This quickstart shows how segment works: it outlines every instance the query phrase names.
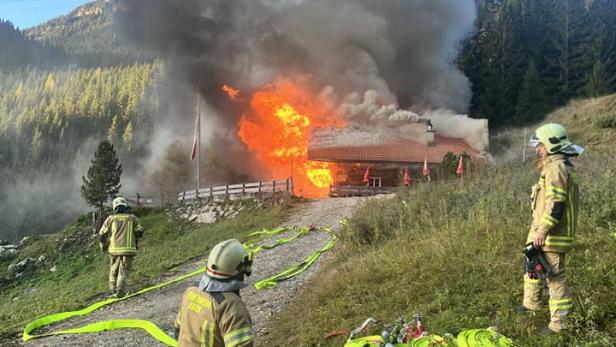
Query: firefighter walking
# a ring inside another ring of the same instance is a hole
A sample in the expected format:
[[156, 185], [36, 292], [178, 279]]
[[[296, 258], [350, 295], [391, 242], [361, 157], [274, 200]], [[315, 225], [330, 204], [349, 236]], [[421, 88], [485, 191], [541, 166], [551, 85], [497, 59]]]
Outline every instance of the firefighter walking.
[[[572, 300], [567, 288], [565, 272], [565, 256], [570, 249], [574, 240], [579, 207], [579, 190], [577, 177], [572, 164], [569, 159], [582, 153], [584, 149], [571, 143], [564, 127], [558, 124], [551, 123], [539, 127], [532, 136], [529, 145], [534, 146], [539, 158], [537, 163], [540, 174], [540, 180], [532, 188], [532, 199], [533, 221], [526, 241], [543, 250], [545, 258], [551, 270], [547, 275], [545, 279], [549, 292], [549, 298], [550, 322], [545, 333], [559, 333], [567, 328], [567, 317], [573, 306]], [[536, 274], [530, 272], [524, 275], [524, 298], [520, 311], [534, 311], [541, 308], [541, 295], [543, 288], [543, 282]]]
[[122, 197], [118, 197], [113, 200], [112, 205], [115, 214], [109, 216], [104, 222], [99, 232], [101, 250], [108, 252], [110, 260], [109, 287], [112, 296], [117, 297], [123, 297], [125, 294], [126, 279], [131, 269], [134, 257], [137, 253], [137, 249], [138, 239], [143, 236], [143, 229], [137, 217], [129, 213], [126, 200]]
[[207, 270], [198, 287], [189, 287], [184, 293], [175, 324], [179, 347], [253, 347], [253, 332], [251, 319], [248, 311], [243, 301], [239, 295], [239, 290], [244, 287], [244, 275], [250, 275], [252, 259], [238, 240], [232, 239], [217, 244], [211, 251], [208, 257]]

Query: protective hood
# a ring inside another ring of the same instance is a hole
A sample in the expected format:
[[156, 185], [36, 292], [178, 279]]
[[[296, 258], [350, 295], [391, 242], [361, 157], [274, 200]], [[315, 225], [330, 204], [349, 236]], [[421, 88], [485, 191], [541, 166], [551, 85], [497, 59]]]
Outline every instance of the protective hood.
[[213, 293], [218, 292], [232, 292], [237, 291], [247, 286], [244, 282], [238, 279], [234, 279], [222, 281], [208, 276], [209, 275], [203, 275], [200, 281], [199, 285], [199, 289], [204, 291]]

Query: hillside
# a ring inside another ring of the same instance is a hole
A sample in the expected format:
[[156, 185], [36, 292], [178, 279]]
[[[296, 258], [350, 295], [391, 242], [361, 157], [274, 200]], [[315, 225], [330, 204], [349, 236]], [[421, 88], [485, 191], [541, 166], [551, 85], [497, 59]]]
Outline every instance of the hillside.
[[568, 259], [568, 282], [572, 290], [576, 310], [573, 315], [570, 334], [554, 337], [539, 337], [534, 334], [547, 324], [548, 312], [542, 312], [534, 317], [515, 314], [513, 308], [521, 302], [522, 286], [521, 248], [525, 240], [530, 220], [529, 191], [537, 176], [531, 160], [521, 164], [521, 148], [516, 145], [522, 137], [522, 129], [510, 130], [505, 135], [512, 149], [520, 148], [518, 155], [500, 159], [500, 163], [460, 182], [447, 182], [419, 186], [408, 191], [402, 191], [392, 199], [368, 202], [353, 215], [333, 256], [310, 287], [320, 290], [307, 290], [272, 323], [272, 333], [266, 337], [267, 345], [322, 346], [341, 346], [342, 339], [323, 340], [324, 333], [356, 327], [369, 316], [387, 322], [421, 313], [429, 331], [442, 335], [447, 332], [455, 334], [464, 329], [494, 326], [521, 346], [604, 346], [616, 344], [616, 305], [613, 299], [616, 276], [613, 265], [616, 261], [616, 181], [615, 162], [616, 128], [599, 128], [599, 119], [616, 116], [616, 94], [600, 98], [572, 101], [569, 105], [550, 114], [546, 121], [559, 121], [569, 126], [574, 141], [586, 146], [587, 152], [575, 161], [582, 189], [583, 202], [575, 247]]
[[470, 112], [475, 117], [489, 119], [492, 128], [506, 127], [512, 124], [523, 125], [541, 120], [551, 110], [563, 105], [573, 98], [590, 97], [616, 92], [616, 66], [613, 62], [616, 45], [616, 2], [609, 0], [548, 0], [542, 1], [520, 0], [477, 0], [476, 4], [478, 9], [477, 29], [466, 42], [457, 60], [458, 65], [472, 83], [472, 98]]
[[59, 48], [65, 51], [73, 62], [81, 66], [90, 67], [112, 66], [122, 64], [131, 64], [138, 61], [149, 61], [156, 58], [156, 54], [148, 54], [138, 49], [129, 43], [114, 30], [113, 14], [114, 8], [112, 2], [108, 0], [97, 0], [79, 7], [67, 14], [31, 28], [25, 30], [25, 35], [31, 39], [49, 46]]
[[[59, 229], [86, 209], [79, 195], [79, 182], [96, 144], [103, 139], [109, 139], [120, 153], [126, 171], [135, 170], [147, 149], [141, 138], [153, 125], [152, 114], [156, 108], [156, 91], [152, 89], [160, 75], [157, 64], [136, 64], [131, 66], [99, 69], [57, 69], [51, 70], [25, 69], [6, 74], [0, 74], [0, 204], [4, 207], [0, 211], [0, 239], [12, 238], [14, 242], [26, 235], [34, 235]], [[32, 216], [28, 211], [36, 211]]]
[[[2, 335], [14, 335], [28, 322], [42, 315], [79, 308], [89, 302], [98, 301], [107, 294], [108, 257], [100, 251], [97, 239], [92, 233], [90, 215], [85, 215], [70, 223], [62, 232], [32, 237], [25, 241], [16, 254], [0, 254], [0, 346], [5, 346]], [[203, 256], [214, 244], [231, 237], [242, 238], [249, 232], [277, 225], [287, 212], [288, 205], [248, 208], [235, 218], [220, 221], [209, 225], [191, 224], [170, 210], [137, 208], [134, 212], [140, 219], [145, 231], [145, 236], [139, 243], [140, 252], [136, 262], [129, 290], [133, 291], [154, 283], [170, 269]]]
[[18, 68], [28, 66], [51, 67], [67, 59], [64, 50], [48, 46], [34, 40], [29, 39], [10, 22], [0, 19], [0, 47], [10, 47], [10, 49], [0, 49], [0, 73], [13, 71]]

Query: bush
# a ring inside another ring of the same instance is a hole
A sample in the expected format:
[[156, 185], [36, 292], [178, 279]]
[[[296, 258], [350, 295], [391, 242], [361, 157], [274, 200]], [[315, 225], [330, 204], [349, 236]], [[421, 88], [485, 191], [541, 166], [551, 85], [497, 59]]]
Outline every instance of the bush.
[[608, 115], [603, 115], [596, 118], [593, 122], [596, 127], [601, 128], [616, 128], [616, 114], [606, 114]]

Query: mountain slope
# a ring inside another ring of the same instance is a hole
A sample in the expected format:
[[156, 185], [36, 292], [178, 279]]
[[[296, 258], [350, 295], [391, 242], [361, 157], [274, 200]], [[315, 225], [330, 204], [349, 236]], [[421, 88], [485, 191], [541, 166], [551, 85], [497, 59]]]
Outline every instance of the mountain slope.
[[58, 63], [66, 58], [63, 50], [47, 46], [26, 37], [23, 33], [13, 26], [12, 22], [0, 20], [0, 50], [0, 72], [12, 71], [18, 68], [26, 66], [51, 66]]
[[[369, 316], [390, 324], [400, 317], [411, 318], [416, 312], [423, 315], [428, 331], [441, 335], [447, 332], [455, 334], [464, 329], [494, 326], [521, 346], [601, 346], [616, 345], [616, 303], [613, 299], [613, 289], [616, 284], [616, 255], [614, 251], [616, 231], [616, 181], [615, 162], [616, 128], [599, 128], [594, 121], [604, 114], [615, 116], [616, 94], [600, 98], [575, 101], [550, 115], [546, 121], [561, 122], [570, 127], [573, 141], [587, 147], [586, 154], [572, 160], [577, 169], [583, 199], [575, 246], [568, 258], [568, 280], [576, 307], [570, 321], [570, 334], [552, 337], [537, 337], [536, 332], [548, 324], [547, 309], [531, 317], [516, 314], [513, 309], [522, 299], [522, 247], [526, 238], [530, 220], [529, 190], [538, 177], [532, 161], [521, 163], [521, 151], [506, 161], [465, 178], [463, 182], [444, 182], [420, 185], [400, 193], [393, 199], [370, 202], [355, 212], [335, 249], [335, 256], [310, 286], [320, 290], [307, 290], [272, 323], [266, 345], [323, 346], [341, 346], [342, 339], [322, 340], [326, 332], [356, 327]], [[512, 144], [522, 138], [522, 128], [508, 133]]]
[[134, 62], [155, 59], [154, 55], [145, 53], [133, 46], [114, 31], [113, 15], [114, 9], [112, 2], [105, 0], [98, 0], [79, 7], [67, 14], [26, 30], [25, 34], [32, 39], [50, 46], [62, 48], [70, 55], [73, 60], [82, 66], [105, 66], [121, 64], [129, 64]]

